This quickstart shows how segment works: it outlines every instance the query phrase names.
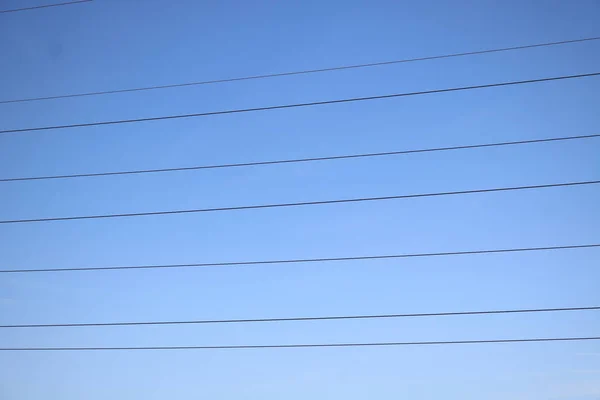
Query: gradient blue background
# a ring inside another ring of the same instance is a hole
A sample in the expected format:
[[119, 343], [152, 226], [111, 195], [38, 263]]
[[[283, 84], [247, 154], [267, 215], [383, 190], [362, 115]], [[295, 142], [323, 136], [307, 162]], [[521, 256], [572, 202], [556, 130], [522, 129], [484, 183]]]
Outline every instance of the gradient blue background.
[[[599, 35], [599, 1], [169, 1], [97, 0], [91, 3], [0, 15], [0, 100], [205, 80], [461, 52]], [[590, 250], [300, 265], [0, 275], [0, 320], [1, 324], [332, 315], [600, 305], [600, 252]], [[200, 399], [465, 399], [590, 400], [600, 398], [600, 342], [575, 342], [424, 347], [162, 352], [4, 352], [0, 354], [0, 398], [8, 400]], [[101, 266], [326, 257], [595, 243], [600, 241], [600, 187], [583, 187], [267, 210], [11, 225], [0, 225], [0, 261], [2, 269]], [[125, 125], [0, 135], [0, 177], [10, 177], [168, 167], [383, 151], [598, 133], [600, 77], [550, 83], [308, 108]], [[0, 219], [11, 219], [146, 211], [376, 196], [599, 179], [600, 138], [578, 141], [356, 160], [147, 175], [0, 184]], [[0, 105], [0, 129], [8, 129], [230, 109], [383, 94], [600, 71], [600, 42], [593, 42], [515, 52], [301, 76], [105, 96]], [[0, 347], [37, 346], [124, 346], [257, 344], [447, 340], [600, 335], [600, 320], [595, 312], [307, 323], [18, 330], [0, 330]], [[2, 1], [3, 9], [41, 4], [33, 1]]]

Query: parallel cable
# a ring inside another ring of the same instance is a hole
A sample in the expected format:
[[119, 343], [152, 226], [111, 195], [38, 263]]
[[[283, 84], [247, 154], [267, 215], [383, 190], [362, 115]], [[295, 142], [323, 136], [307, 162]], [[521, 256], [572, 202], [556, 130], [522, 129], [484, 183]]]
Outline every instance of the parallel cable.
[[[75, 0], [77, 1], [72, 1], [60, 3], [51, 4], [29, 7], [16, 9], [4, 10], [0, 10], [0, 14], [18, 12], [46, 8], [64, 6], [76, 4], [90, 2], [94, 0]], [[5, 102], [0, 102], [0, 103], [4, 103]], [[559, 44], [561, 43], [556, 43]]]
[[578, 39], [517, 46], [449, 54], [416, 58], [361, 64], [297, 71], [240, 77], [193, 82], [133, 88], [91, 92], [41, 97], [8, 100], [0, 101], [0, 104], [38, 101], [80, 97], [105, 95], [132, 92], [203, 85], [240, 81], [309, 74], [380, 66], [433, 60], [478, 55], [552, 46], [585, 42], [595, 41], [600, 39], [600, 37], [590, 37]]
[[132, 217], [183, 214], [210, 212], [216, 212], [249, 210], [320, 205], [392, 200], [457, 195], [525, 190], [560, 187], [568, 187], [598, 184], [600, 180], [571, 182], [523, 186], [479, 189], [443, 192], [424, 193], [401, 195], [361, 198], [339, 199], [330, 200], [266, 204], [209, 208], [145, 212], [113, 214], [90, 215], [59, 217], [6, 220], [0, 220], [0, 224], [9, 224], [64, 221]]
[[27, 273], [50, 272], [96, 271], [105, 270], [159, 269], [174, 268], [185, 268], [245, 266], [285, 264], [315, 263], [326, 262], [339, 262], [373, 260], [415, 258], [453, 256], [529, 252], [596, 248], [600, 247], [600, 243], [594, 244], [570, 245], [554, 246], [498, 249], [494, 249], [463, 251], [426, 253], [415, 253], [382, 255], [318, 258], [267, 260], [228, 262], [200, 263], [172, 264], [152, 265], [140, 265], [118, 266], [94, 267], [54, 268], [22, 269], [0, 270], [0, 273]]
[[391, 314], [369, 315], [335, 316], [309, 317], [267, 318], [243, 319], [207, 320], [165, 321], [137, 322], [84, 323], [42, 324], [0, 325], [0, 328], [43, 328], [66, 327], [98, 327], [121, 326], [162, 325], [205, 324], [248, 323], [281, 322], [315, 321], [336, 320], [373, 319], [396, 318], [427, 317], [460, 316], [486, 315], [503, 314], [534, 313], [572, 311], [587, 311], [600, 310], [600, 306], [593, 306], [591, 307], [549, 308], [535, 309], [522, 309], [479, 311], [448, 312], [428, 313]]
[[98, 126], [112, 125], [136, 123], [153, 121], [191, 118], [217, 115], [234, 114], [285, 109], [336, 104], [404, 97], [452, 92], [527, 84], [591, 77], [600, 75], [600, 72], [586, 74], [568, 75], [535, 79], [468, 86], [412, 92], [396, 93], [392, 94], [350, 98], [331, 100], [259, 107], [240, 109], [235, 109], [207, 112], [151, 117], [83, 123], [14, 129], [6, 130], [1, 130], [0, 134], [40, 131]]
[[66, 179], [122, 175], [157, 173], [211, 169], [246, 167], [296, 163], [326, 161], [361, 158], [389, 156], [420, 153], [447, 151], [493, 147], [530, 144], [596, 138], [600, 137], [600, 134], [591, 134], [589, 135], [583, 135], [514, 141], [467, 145], [407, 150], [384, 152], [319, 157], [292, 159], [236, 163], [182, 167], [125, 171], [56, 175], [30, 177], [0, 178], [0, 182], [34, 181], [39, 180]]
[[504, 343], [551, 342], [580, 341], [600, 340], [600, 336], [596, 337], [572, 337], [550, 338], [505, 339], [477, 340], [441, 341], [397, 342], [343, 343], [313, 344], [291, 344], [269, 345], [228, 345], [206, 346], [155, 346], [133, 347], [33, 347], [11, 348], [0, 348], [0, 351], [122, 351], [127, 350], [131, 351], [136, 350], [205, 350], [228, 349], [260, 349], [293, 348], [358, 347], [395, 346], [449, 345], [460, 344], [481, 344]]

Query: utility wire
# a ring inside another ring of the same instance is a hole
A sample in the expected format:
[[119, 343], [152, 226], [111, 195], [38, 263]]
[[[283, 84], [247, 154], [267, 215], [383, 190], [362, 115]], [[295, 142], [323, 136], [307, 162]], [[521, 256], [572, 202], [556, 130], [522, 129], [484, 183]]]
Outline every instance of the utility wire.
[[471, 194], [523, 190], [562, 187], [580, 186], [600, 183], [600, 180], [592, 181], [570, 182], [538, 185], [507, 187], [444, 192], [424, 193], [378, 197], [358, 198], [300, 202], [252, 205], [224, 207], [195, 209], [129, 213], [74, 216], [8, 220], [0, 220], [0, 224], [8, 224], [63, 221], [112, 218], [135, 217], [159, 215], [187, 214], [192, 213], [234, 211], [242, 210], [276, 208], [348, 203], [416, 198]]
[[83, 123], [26, 128], [4, 130], [0, 131], [0, 134], [27, 132], [97, 126], [126, 124], [153, 121], [179, 119], [217, 115], [233, 114], [304, 107], [344, 103], [413, 96], [440, 93], [463, 91], [488, 88], [518, 85], [536, 83], [580, 78], [598, 76], [600, 72], [592, 73], [560, 76], [527, 80], [503, 82], [497, 83], [429, 90], [425, 91], [409, 92], [363, 97], [348, 98], [342, 99], [290, 104], [259, 107], [242, 109], [235, 109], [207, 112], [141, 118]]
[[254, 162], [208, 165], [155, 169], [92, 173], [87, 173], [64, 175], [57, 175], [30, 177], [4, 178], [0, 178], [0, 182], [32, 181], [39, 180], [64, 179], [121, 175], [174, 172], [179, 171], [187, 171], [209, 169], [244, 167], [309, 162], [375, 157], [420, 153], [482, 148], [515, 145], [531, 144], [582, 139], [599, 138], [600, 134], [584, 135], [526, 140], [467, 145], [419, 149], [385, 152], [318, 157], [281, 160], [260, 161]]
[[287, 264], [326, 262], [338, 262], [368, 260], [396, 259], [409, 258], [452, 256], [487, 254], [508, 253], [563, 250], [595, 248], [600, 247], [600, 243], [596, 244], [570, 245], [557, 246], [537, 247], [479, 250], [427, 253], [417, 253], [386, 255], [359, 256], [324, 258], [299, 259], [268, 260], [229, 262], [201, 263], [148, 265], [93, 267], [57, 268], [24, 269], [0, 270], [0, 273], [26, 273], [49, 272], [89, 271], [106, 270], [154, 269], [202, 267], [217, 267], [240, 266]]
[[[0, 14], [4, 13], [8, 13], [26, 11], [30, 10], [46, 8], [64, 6], [81, 3], [84, 3], [94, 1], [92, 0], [78, 0], [76, 1], [72, 1], [68, 2], [43, 5], [30, 7], [17, 9], [4, 10], [0, 10]], [[1, 103], [6, 103], [4, 102], [0, 102]], [[561, 43], [556, 43], [559, 44]], [[7, 101], [10, 102], [12, 101]]]
[[133, 88], [70, 94], [42, 97], [8, 100], [0, 101], [0, 104], [38, 101], [58, 99], [123, 93], [192, 86], [251, 80], [319, 73], [343, 70], [355, 69], [424, 61], [469, 56], [536, 48], [600, 40], [600, 36], [580, 39], [560, 41], [518, 46], [450, 54], [388, 61], [363, 64], [359, 64], [307, 70], [277, 73], [240, 77], [203, 81]]
[[137, 347], [40, 347], [10, 348], [0, 348], [0, 351], [102, 351], [137, 350], [205, 350], [228, 349], [263, 349], [286, 348], [308, 348], [341, 347], [365, 347], [388, 346], [411, 346], [434, 345], [475, 344], [508, 343], [580, 341], [600, 340], [600, 337], [562, 337], [560, 338], [543, 338], [509, 339], [475, 340], [445, 341], [398, 342], [343, 343], [315, 344], [292, 344], [270, 345], [231, 345], [209, 346], [159, 346]]
[[246, 319], [208, 320], [168, 321], [138, 322], [85, 323], [43, 324], [4, 325], [0, 325], [0, 328], [42, 328], [65, 327], [97, 327], [120, 326], [159, 325], [205, 324], [246, 323], [281, 322], [313, 321], [334, 320], [371, 319], [396, 318], [423, 317], [462, 316], [502, 314], [531, 313], [573, 311], [585, 311], [600, 310], [600, 306], [594, 306], [592, 307], [547, 308], [537, 309], [523, 309], [480, 311], [449, 312], [429, 313], [392, 314], [370, 315], [336, 316], [310, 317], [272, 318]]

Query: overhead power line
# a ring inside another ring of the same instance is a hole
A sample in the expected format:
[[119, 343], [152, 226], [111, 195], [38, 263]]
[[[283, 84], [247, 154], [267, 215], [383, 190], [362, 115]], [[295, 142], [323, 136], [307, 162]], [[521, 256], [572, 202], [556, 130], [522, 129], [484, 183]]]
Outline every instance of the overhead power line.
[[264, 349], [287, 348], [314, 348], [337, 347], [366, 347], [389, 346], [412, 346], [435, 345], [474, 344], [513, 343], [542, 342], [586, 341], [595, 340], [600, 340], [600, 337], [562, 337], [560, 338], [543, 338], [509, 339], [475, 340], [445, 341], [394, 342], [343, 343], [313, 344], [292, 344], [270, 345], [231, 345], [209, 346], [156, 346], [134, 347], [34, 347], [12, 348], [0, 348], [0, 351], [122, 351], [127, 350], [131, 351], [136, 350], [206, 350], [229, 349]]
[[600, 137], [600, 134], [592, 134], [590, 135], [584, 135], [538, 139], [514, 141], [467, 145], [395, 151], [332, 156], [292, 159], [222, 164], [167, 168], [109, 172], [72, 174], [68, 175], [57, 175], [30, 177], [4, 178], [0, 178], [0, 182], [32, 181], [39, 180], [64, 179], [124, 175], [186, 171], [209, 169], [244, 167], [285, 164], [336, 160], [388, 156], [421, 153], [447, 151], [493, 147], [541, 143], [585, 139], [596, 138]]
[[[46, 8], [64, 6], [76, 4], [90, 2], [94, 0], [77, 0], [75, 1], [74, 1], [59, 3], [43, 5], [24, 8], [14, 9], [4, 10], [0, 10], [0, 14], [5, 13], [9, 13], [25, 11]], [[0, 102], [3, 103], [5, 102]]]
[[415, 58], [362, 64], [358, 64], [316, 69], [259, 75], [202, 81], [143, 87], [70, 94], [30, 98], [6, 100], [0, 102], [0, 104], [39, 101], [90, 96], [94, 96], [142, 91], [193, 86], [231, 82], [262, 79], [280, 77], [311, 74], [344, 70], [364, 68], [406, 63], [479, 55], [520, 50], [593, 41], [599, 40], [600, 37], [585, 38], [518, 46], [490, 49], [483, 50]]
[[159, 325], [207, 324], [244, 323], [287, 322], [312, 321], [337, 320], [372, 319], [400, 318], [462, 316], [505, 314], [534, 313], [576, 311], [585, 311], [600, 310], [600, 306], [594, 306], [592, 307], [547, 308], [535, 309], [523, 309], [480, 311], [447, 312], [429, 313], [391, 314], [369, 315], [335, 316], [309, 317], [273, 318], [241, 319], [205, 320], [167, 321], [137, 322], [84, 323], [42, 324], [0, 325], [0, 328], [43, 328], [66, 327], [99, 327], [122, 326]]
[[200, 117], [218, 115], [233, 114], [295, 108], [326, 105], [394, 98], [461, 91], [528, 84], [598, 76], [600, 72], [580, 74], [516, 81], [448, 88], [423, 91], [398, 93], [383, 95], [350, 98], [331, 100], [259, 107], [240, 109], [234, 109], [217, 111], [174, 115], [106, 121], [60, 125], [26, 128], [4, 130], [0, 131], [0, 134], [40, 131], [98, 126], [136, 123], [145, 122]]
[[118, 266], [94, 267], [56, 268], [21, 269], [5, 270], [0, 270], [0, 273], [26, 273], [49, 272], [89, 271], [106, 270], [154, 269], [178, 268], [207, 267], [251, 266], [258, 265], [291, 264], [308, 263], [356, 261], [432, 257], [472, 255], [507, 253], [565, 250], [595, 248], [600, 247], [600, 243], [596, 244], [570, 245], [557, 246], [535, 247], [479, 250], [446, 252], [397, 254], [389, 255], [356, 256], [321, 258], [289, 259], [228, 262], [200, 263], [173, 264], [151, 265], [140, 265]]
[[570, 182], [538, 185], [492, 188], [442, 192], [424, 193], [401, 195], [361, 198], [341, 199], [287, 203], [282, 203], [238, 206], [192, 209], [130, 213], [90, 215], [59, 217], [5, 220], [0, 220], [0, 224], [10, 224], [43, 222], [66, 221], [96, 219], [149, 216], [213, 212], [236, 211], [242, 210], [275, 208], [319, 205], [378, 201], [417, 198], [472, 194], [524, 190], [560, 187], [567, 187], [588, 185], [600, 183], [600, 180], [592, 181]]

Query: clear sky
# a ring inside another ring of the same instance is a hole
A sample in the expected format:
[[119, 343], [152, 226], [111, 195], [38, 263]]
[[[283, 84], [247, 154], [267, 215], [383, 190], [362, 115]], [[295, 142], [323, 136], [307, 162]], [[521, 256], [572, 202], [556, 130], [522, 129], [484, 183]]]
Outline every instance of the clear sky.
[[[600, 3], [596, 1], [288, 1], [98, 0], [85, 4], [0, 15], [0, 100], [206, 80], [408, 58], [594, 36], [599, 34]], [[340, 315], [600, 305], [599, 249], [550, 252], [301, 265], [0, 275], [0, 322], [4, 324]], [[382, 399], [592, 400], [600, 397], [600, 342], [576, 342], [415, 347], [134, 352], [3, 352], [0, 356], [0, 398], [8, 400], [201, 399], [227, 400]], [[6, 269], [185, 263], [407, 253], [595, 243], [600, 242], [600, 187], [592, 186], [323, 206], [200, 214], [9, 225], [0, 226], [0, 267]], [[168, 167], [384, 151], [599, 133], [600, 77], [575, 80], [329, 106], [100, 127], [0, 135], [0, 177], [10, 177]], [[0, 183], [0, 219], [12, 219], [244, 205], [594, 180], [600, 177], [600, 138], [578, 141], [331, 162], [68, 180]], [[241, 108], [403, 92], [600, 71], [600, 41], [522, 51], [320, 74], [104, 96], [0, 105], [0, 129], [8, 129]], [[0, 330], [0, 347], [207, 345], [452, 340], [600, 335], [598, 312], [527, 315], [232, 325]], [[0, 2], [3, 8], [25, 7], [41, 2], [17, 0]]]

